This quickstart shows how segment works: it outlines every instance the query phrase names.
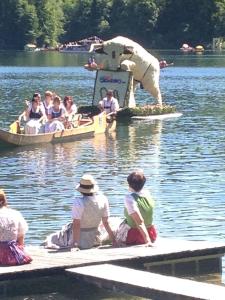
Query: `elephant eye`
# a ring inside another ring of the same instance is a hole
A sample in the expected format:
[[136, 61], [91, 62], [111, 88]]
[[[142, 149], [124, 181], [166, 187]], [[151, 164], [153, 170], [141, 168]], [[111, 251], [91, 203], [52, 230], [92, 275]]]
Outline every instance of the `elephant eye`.
[[119, 56], [122, 56], [123, 53], [120, 53]]

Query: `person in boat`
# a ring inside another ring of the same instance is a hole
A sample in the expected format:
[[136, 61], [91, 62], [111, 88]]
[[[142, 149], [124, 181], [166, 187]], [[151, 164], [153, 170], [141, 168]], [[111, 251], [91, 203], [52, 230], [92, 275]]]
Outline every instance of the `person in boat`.
[[118, 100], [114, 97], [113, 96], [113, 90], [108, 90], [105, 97], [99, 102], [99, 107], [101, 110], [106, 112], [107, 118], [109, 120], [114, 117], [119, 109], [119, 105]]
[[167, 63], [167, 61], [166, 60], [162, 60], [159, 62], [160, 68], [161, 69], [166, 68], [167, 67], [175, 65], [172, 63]]
[[124, 210], [125, 220], [120, 226], [116, 234], [116, 240], [118, 244], [132, 245], [136, 245], [143, 244], [146, 246], [152, 246], [156, 239], [157, 235], [156, 230], [153, 224], [153, 215], [154, 201], [151, 196], [148, 190], [143, 189], [146, 181], [146, 178], [142, 170], [137, 170], [129, 174], [127, 178], [130, 193], [125, 196], [125, 208]]
[[50, 91], [45, 91], [45, 97], [43, 103], [43, 104], [45, 111], [47, 117], [50, 113], [50, 109], [53, 105], [53, 93]]
[[98, 235], [98, 228], [101, 222], [106, 230], [109, 236], [110, 240], [114, 243], [115, 239], [113, 231], [109, 223], [109, 206], [108, 199], [100, 192], [97, 183], [91, 174], [84, 174], [81, 179], [79, 184], [76, 186], [76, 190], [81, 193], [81, 196], [75, 198], [73, 204], [72, 208], [73, 228], [73, 248], [87, 249], [92, 247], [95, 245]]
[[43, 122], [46, 121], [46, 116], [44, 108], [42, 104], [41, 103], [41, 97], [39, 93], [35, 93], [30, 104], [23, 114], [24, 115], [24, 119], [28, 122], [25, 125], [25, 134], [35, 134], [42, 133], [44, 130]]
[[59, 96], [55, 96], [53, 100], [53, 106], [50, 108], [48, 116], [48, 121], [45, 125], [45, 131], [46, 133], [50, 132], [61, 131], [65, 129], [64, 125], [65, 119], [65, 110], [62, 104], [61, 103], [61, 99]]
[[73, 100], [72, 96], [65, 96], [63, 101], [63, 105], [65, 110], [65, 120], [64, 124], [65, 128], [69, 128], [73, 127], [73, 122], [75, 122], [79, 116], [77, 114], [77, 107]]
[[84, 65], [84, 69], [85, 68], [89, 70], [95, 70], [99, 67], [98, 66], [95, 60], [94, 56], [91, 56], [90, 58], [89, 56], [88, 63]]
[[8, 207], [7, 199], [4, 190], [0, 189], [0, 265], [18, 265], [30, 263], [32, 260], [30, 256], [25, 252], [24, 247], [24, 238], [27, 231], [28, 227], [27, 223], [20, 212], [14, 209]]

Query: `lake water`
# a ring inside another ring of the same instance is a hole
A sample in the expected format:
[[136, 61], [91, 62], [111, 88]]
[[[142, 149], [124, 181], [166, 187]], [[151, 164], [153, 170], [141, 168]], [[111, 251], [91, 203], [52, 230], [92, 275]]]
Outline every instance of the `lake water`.
[[[100, 135], [92, 139], [70, 143], [8, 149], [2, 146], [0, 150], [0, 187], [5, 189], [11, 206], [20, 210], [30, 225], [26, 240], [28, 244], [40, 244], [47, 235], [71, 219], [71, 206], [75, 193], [75, 186], [84, 172], [90, 172], [97, 180], [101, 188], [109, 198], [112, 216], [123, 216], [123, 198], [127, 191], [126, 178], [129, 172], [136, 168], [143, 168], [148, 179], [146, 185], [151, 190], [156, 202], [154, 219], [160, 236], [194, 240], [225, 241], [225, 133], [224, 129], [225, 119], [225, 52], [206, 52], [201, 55], [184, 55], [178, 52], [154, 50], [155, 56], [174, 62], [174, 66], [161, 71], [160, 85], [164, 102], [177, 106], [177, 110], [183, 113], [181, 118], [150, 122], [140, 122], [134, 121], [127, 124], [118, 124], [117, 131], [110, 136]], [[24, 110], [24, 100], [37, 91], [53, 90], [61, 96], [72, 95], [78, 105], [91, 104], [95, 73], [83, 69], [89, 55], [64, 54], [55, 52], [37, 53], [11, 52], [0, 52], [0, 124], [5, 128]], [[145, 91], [138, 89], [136, 93], [136, 101], [140, 104], [154, 101]]]

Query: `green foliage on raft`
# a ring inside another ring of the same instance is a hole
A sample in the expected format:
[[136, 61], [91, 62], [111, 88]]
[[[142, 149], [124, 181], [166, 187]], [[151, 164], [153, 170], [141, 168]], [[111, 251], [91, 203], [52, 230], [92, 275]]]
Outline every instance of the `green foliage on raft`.
[[174, 106], [168, 105], [164, 105], [161, 107], [158, 105], [147, 105], [143, 106], [138, 106], [134, 108], [125, 108], [118, 112], [117, 114], [117, 118], [120, 119], [126, 118], [130, 118], [133, 116], [142, 116], [157, 115], [164, 114], [175, 113], [176, 111], [176, 107]]
[[[125, 118], [128, 119], [132, 117], [133, 116], [141, 116], [156, 115], [174, 113], [176, 112], [176, 108], [175, 106], [167, 105], [164, 104], [161, 108], [159, 105], [153, 105], [137, 106], [134, 108], [124, 108], [119, 111], [118, 112], [116, 117], [119, 121]], [[100, 113], [100, 111], [99, 107], [95, 106], [80, 106], [78, 109], [78, 113], [85, 114], [89, 115], [87, 116], [92, 116], [96, 115]]]
[[91, 106], [80, 106], [78, 109], [78, 113], [83, 114], [85, 114], [89, 116], [89, 117], [99, 114], [101, 111], [99, 107], [97, 106], [93, 106], [89, 105]]

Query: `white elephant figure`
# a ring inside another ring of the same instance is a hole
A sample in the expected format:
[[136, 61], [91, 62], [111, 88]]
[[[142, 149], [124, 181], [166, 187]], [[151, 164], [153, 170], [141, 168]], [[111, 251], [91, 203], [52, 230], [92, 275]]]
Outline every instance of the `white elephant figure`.
[[105, 56], [101, 59], [102, 65], [102, 69], [109, 70], [116, 70], [121, 69], [127, 71], [132, 71], [134, 79], [134, 83], [140, 82], [145, 90], [147, 90], [153, 97], [157, 99], [158, 104], [161, 106], [162, 104], [161, 91], [160, 93], [159, 80], [160, 70], [159, 61], [139, 44], [125, 37], [119, 36], [107, 41], [106, 41], [101, 44], [93, 44], [90, 51], [96, 50], [94, 51]]

